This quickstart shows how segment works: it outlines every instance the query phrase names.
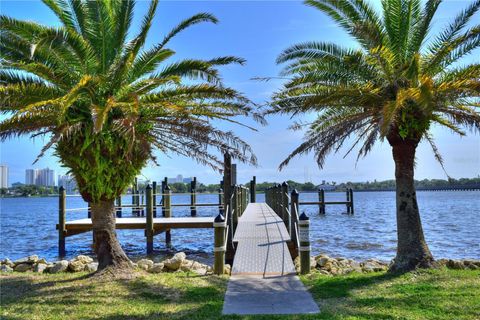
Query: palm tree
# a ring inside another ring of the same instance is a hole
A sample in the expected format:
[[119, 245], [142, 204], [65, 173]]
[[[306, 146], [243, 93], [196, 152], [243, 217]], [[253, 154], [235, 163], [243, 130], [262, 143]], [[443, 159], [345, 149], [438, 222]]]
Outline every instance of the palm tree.
[[313, 152], [317, 163], [321, 169], [329, 152], [337, 152], [346, 144], [351, 143], [345, 154], [357, 148], [358, 152], [357, 160], [371, 151], [375, 142], [387, 140], [391, 147], [395, 164], [398, 247], [396, 257], [390, 271], [404, 271], [419, 267], [432, 266], [433, 258], [424, 238], [414, 185], [415, 152], [419, 143], [424, 140], [431, 145], [436, 158], [444, 166], [430, 131], [433, 126], [443, 126], [460, 135], [465, 135], [464, 129], [480, 132], [480, 115], [478, 111], [480, 92], [480, 66], [478, 62], [460, 65], [455, 63], [480, 46], [480, 25], [469, 27], [469, 22], [480, 7], [480, 0], [475, 0], [464, 10], [441, 32], [435, 36], [430, 34], [431, 23], [441, 0], [428, 0], [423, 7], [421, 0], [382, 0], [382, 16], [375, 10], [370, 3], [364, 0], [308, 0], [304, 3], [325, 13], [358, 42], [358, 49], [348, 48], [332, 43], [318, 42], [308, 42], [295, 45], [285, 50], [277, 59], [277, 63], [288, 63], [281, 74], [287, 78], [281, 90], [273, 95], [271, 106], [265, 113], [285, 113], [293, 116], [309, 112], [317, 113], [316, 119], [308, 123], [298, 121], [292, 125], [292, 129], [306, 129], [303, 143], [290, 154], [280, 165], [281, 170], [294, 156]]
[[27, 134], [48, 136], [49, 140], [39, 157], [49, 148], [53, 148], [55, 154], [74, 176], [83, 199], [91, 203], [93, 228], [95, 236], [95, 250], [99, 263], [99, 270], [106, 268], [129, 268], [130, 262], [118, 242], [115, 231], [114, 199], [122, 193], [149, 160], [155, 161], [154, 150], [186, 156], [217, 169], [221, 168], [222, 162], [218, 152], [228, 152], [240, 161], [255, 164], [256, 159], [248, 145], [232, 133], [217, 129], [210, 120], [237, 121], [232, 118], [251, 114], [248, 100], [238, 92], [223, 85], [216, 66], [234, 63], [243, 64], [243, 60], [235, 57], [221, 57], [206, 61], [193, 59], [165, 63], [175, 52], [166, 47], [169, 41], [184, 29], [201, 22], [218, 22], [215, 17], [206, 13], [197, 14], [183, 21], [164, 37], [163, 41], [149, 48], [143, 48], [157, 8], [157, 0], [152, 1], [136, 35], [128, 40], [135, 5], [134, 1], [109, 1], [43, 0], [63, 24], [57, 28], [1, 16], [0, 50], [1, 64], [0, 74], [1, 112], [7, 116], [0, 124], [0, 137], [2, 141], [8, 138]]

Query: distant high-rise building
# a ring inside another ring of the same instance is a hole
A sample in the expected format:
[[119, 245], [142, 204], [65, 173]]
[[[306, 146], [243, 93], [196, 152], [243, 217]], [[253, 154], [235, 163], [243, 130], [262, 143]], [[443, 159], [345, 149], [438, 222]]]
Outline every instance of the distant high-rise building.
[[0, 165], [0, 188], [8, 188], [8, 166], [6, 165]]
[[48, 168], [44, 168], [46, 169], [40, 169], [39, 172], [38, 181], [38, 185], [42, 186], [46, 186], [50, 187], [55, 186], [55, 171]]
[[27, 169], [26, 172], [25, 180], [25, 184], [30, 185], [46, 186], [49, 187], [55, 186], [55, 171], [48, 168], [44, 168], [46, 169]]
[[38, 170], [36, 169], [26, 169], [25, 174], [25, 184], [28, 185], [35, 185], [37, 180], [37, 174]]
[[183, 178], [183, 183], [187, 183], [188, 184], [192, 182], [193, 180], [193, 178], [191, 177], [186, 177], [188, 178]]
[[58, 185], [59, 187], [63, 186], [64, 187], [67, 194], [71, 194], [76, 193], [77, 189], [77, 185], [76, 181], [73, 176], [67, 175], [58, 175]]

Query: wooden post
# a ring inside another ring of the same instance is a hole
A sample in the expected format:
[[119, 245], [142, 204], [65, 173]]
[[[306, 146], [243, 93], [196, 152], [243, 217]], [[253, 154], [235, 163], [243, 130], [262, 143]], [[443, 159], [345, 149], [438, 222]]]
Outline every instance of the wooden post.
[[[228, 204], [232, 193], [232, 187], [231, 166], [231, 157], [229, 153], [225, 153], [224, 156], [224, 177], [223, 182], [224, 200], [224, 204]], [[226, 218], [227, 222], [227, 226], [228, 224], [228, 215]]]
[[153, 251], [153, 238], [154, 234], [153, 219], [153, 192], [152, 187], [149, 183], [145, 189], [146, 197], [146, 229], [145, 231], [147, 243], [147, 254], [151, 254]]
[[136, 214], [135, 205], [136, 201], [135, 194], [136, 192], [135, 183], [135, 181], [133, 185], [132, 183], [131, 196], [132, 211], [132, 215], [135, 216]]
[[282, 209], [283, 219], [288, 232], [289, 232], [290, 236], [292, 232], [291, 223], [291, 213], [289, 217], [287, 210], [288, 210], [289, 201], [288, 203], [288, 184], [284, 181], [281, 186], [281, 199]]
[[214, 273], [221, 276], [224, 272], [225, 264], [225, 255], [226, 249], [225, 236], [226, 223], [225, 219], [223, 215], [220, 214], [215, 218], [214, 223]]
[[229, 263], [233, 262], [234, 252], [235, 248], [233, 246], [233, 221], [232, 212], [233, 208], [230, 202], [230, 200], [232, 193], [232, 167], [231, 156], [227, 151], [224, 155], [224, 168], [223, 172], [224, 176], [223, 179], [224, 201], [224, 205], [230, 204], [228, 212], [225, 212], [226, 216], [225, 217], [226, 223], [230, 228], [227, 237], [227, 243], [225, 256], [225, 260]]
[[347, 214], [350, 214], [350, 195], [348, 187], [346, 190], [346, 202]]
[[141, 207], [140, 209], [142, 218], [144, 215], [145, 217], [145, 210], [146, 212], [144, 205], [146, 204], [145, 201], [146, 199], [145, 198], [146, 190], [144, 190], [143, 194], [141, 196], [141, 201], [140, 203]]
[[277, 184], [276, 191], [276, 210], [277, 214], [279, 214], [283, 221], [285, 221], [282, 210], [281, 203], [281, 184]]
[[[170, 187], [166, 184], [164, 192], [164, 203], [165, 217], [167, 217], [167, 218], [171, 217], [171, 192]], [[172, 244], [171, 243], [171, 234], [170, 229], [168, 229], [165, 231], [166, 243], [168, 245]]]
[[351, 188], [349, 189], [350, 201], [350, 214], [354, 215], [354, 206], [353, 193], [353, 189]]
[[309, 228], [309, 219], [307, 215], [303, 212], [299, 218], [299, 237], [300, 245], [299, 249], [300, 257], [300, 269], [301, 274], [308, 274], [310, 271], [310, 251]]
[[[299, 194], [295, 188], [291, 193], [291, 205], [290, 203], [291, 221], [292, 229], [296, 226], [298, 231], [298, 223], [299, 201]], [[296, 231], [292, 230], [293, 231], [290, 235], [295, 249], [293, 253], [295, 259], [298, 255], [298, 248], [297, 244], [299, 239], [297, 237], [297, 233]]]
[[224, 189], [220, 188], [218, 190], [219, 211], [219, 213], [220, 215], [223, 211], [222, 207], [223, 205], [223, 190]]
[[238, 222], [238, 218], [240, 209], [239, 210], [238, 191], [238, 186], [234, 185], [236, 186], [233, 186], [233, 193], [234, 195], [232, 201], [233, 210], [232, 211], [233, 231], [233, 233], [235, 233]]
[[65, 189], [62, 185], [59, 189], [59, 222], [58, 226], [59, 236], [59, 256], [61, 257], [65, 256], [65, 238], [66, 226], [65, 228], [66, 220], [66, 194]]
[[135, 215], [138, 216], [140, 215], [140, 212], [138, 207], [139, 203], [139, 197], [138, 192], [139, 194], [138, 185], [138, 180], [135, 176], [134, 188], [135, 188], [134, 202], [135, 208]]
[[255, 203], [256, 201], [256, 176], [253, 176], [253, 177], [250, 183], [250, 201], [251, 203]]
[[87, 216], [90, 220], [91, 216], [91, 206], [90, 202], [87, 202], [87, 209], [88, 207], [87, 212]]
[[122, 202], [121, 195], [117, 197], [116, 202], [117, 208], [116, 212], [116, 216], [117, 218], [121, 218], [122, 216]]
[[157, 216], [157, 203], [156, 199], [157, 189], [157, 182], [155, 181], [152, 182], [153, 198], [153, 217], [156, 218]]
[[320, 204], [319, 205], [319, 214], [324, 215], [326, 213], [325, 206], [326, 208], [325, 201], [325, 196], [324, 189], [320, 189], [318, 192], [319, 200]]
[[162, 216], [164, 217], [166, 216], [165, 203], [165, 189], [168, 184], [168, 179], [166, 176], [162, 182], [162, 190], [161, 188], [162, 196]]
[[197, 212], [195, 204], [196, 204], [196, 178], [195, 176], [193, 181], [191, 181], [190, 193], [191, 203], [191, 215], [192, 217], [197, 215]]

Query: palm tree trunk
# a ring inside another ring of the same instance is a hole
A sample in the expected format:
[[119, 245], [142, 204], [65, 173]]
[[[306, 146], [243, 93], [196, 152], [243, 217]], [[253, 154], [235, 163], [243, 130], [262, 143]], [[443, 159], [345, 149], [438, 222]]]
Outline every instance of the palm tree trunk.
[[392, 145], [393, 156], [395, 164], [396, 190], [396, 200], [397, 236], [398, 240], [396, 257], [393, 264], [389, 270], [393, 272], [405, 272], [420, 267], [431, 267], [433, 260], [432, 255], [425, 241], [417, 202], [414, 184], [414, 171], [415, 155], [417, 143], [407, 140], [402, 140]]
[[114, 200], [110, 200], [106, 201], [101, 201], [91, 204], [92, 222], [94, 234], [94, 248], [98, 261], [98, 272], [108, 267], [126, 269], [131, 268], [130, 261], [119, 244], [116, 234], [115, 227], [115, 209]]

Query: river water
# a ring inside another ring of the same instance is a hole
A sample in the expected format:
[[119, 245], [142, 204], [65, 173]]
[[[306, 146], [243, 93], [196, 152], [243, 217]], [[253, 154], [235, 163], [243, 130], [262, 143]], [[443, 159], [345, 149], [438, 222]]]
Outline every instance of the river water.
[[[327, 206], [326, 215], [320, 217], [317, 206], [301, 206], [300, 211], [304, 211], [309, 215], [311, 222], [311, 242], [313, 254], [326, 253], [332, 256], [341, 256], [356, 259], [376, 258], [387, 261], [391, 260], [395, 255], [396, 245], [395, 196], [394, 192], [358, 192], [354, 194], [355, 204], [355, 215], [345, 215], [346, 209], [344, 205], [335, 205]], [[480, 258], [480, 191], [459, 191], [435, 192], [427, 191], [417, 193], [426, 240], [435, 258]], [[58, 258], [58, 235], [55, 226], [58, 221], [58, 197], [47, 197], [43, 198], [0, 198], [0, 258], [16, 259], [33, 253], [52, 261]], [[213, 229], [185, 229], [172, 231], [172, 247], [166, 247], [164, 234], [155, 236], [153, 258], [158, 259], [177, 251], [184, 251], [191, 257], [208, 262], [212, 260], [213, 252]], [[130, 257], [136, 259], [145, 256], [146, 244], [143, 230], [118, 230], [118, 237], [124, 249]], [[67, 258], [80, 254], [94, 255], [91, 247], [92, 233], [86, 233], [66, 238]], [[67, 197], [67, 208], [81, 208], [87, 206], [79, 197]], [[198, 216], [216, 216], [219, 209], [211, 207], [198, 207]], [[218, 195], [196, 195], [199, 203], [218, 203]], [[173, 216], [190, 216], [189, 207], [173, 207]], [[86, 211], [67, 212], [67, 221], [87, 217]], [[326, 193], [326, 201], [340, 201], [345, 199], [345, 193]], [[301, 193], [299, 201], [318, 201], [317, 193]], [[189, 203], [190, 195], [172, 195], [172, 203]], [[122, 204], [131, 204], [131, 196], [124, 196]], [[264, 201], [263, 193], [256, 196], [258, 202]], [[124, 211], [124, 217], [131, 216], [130, 211]]]

